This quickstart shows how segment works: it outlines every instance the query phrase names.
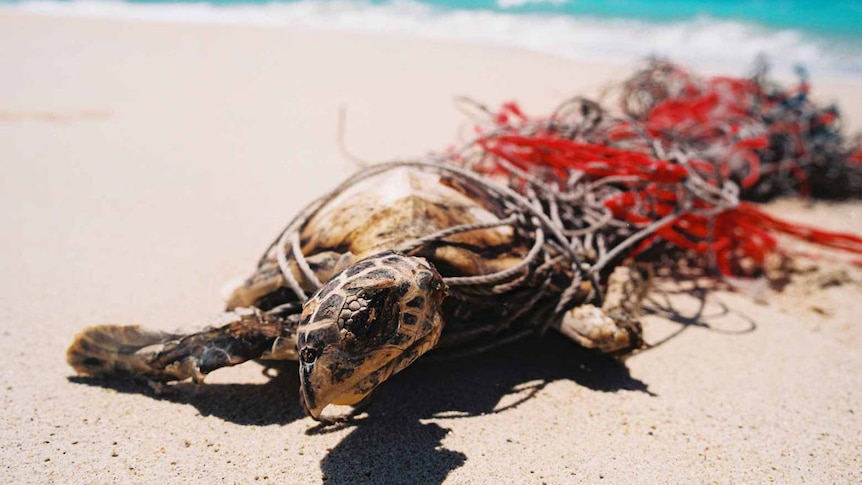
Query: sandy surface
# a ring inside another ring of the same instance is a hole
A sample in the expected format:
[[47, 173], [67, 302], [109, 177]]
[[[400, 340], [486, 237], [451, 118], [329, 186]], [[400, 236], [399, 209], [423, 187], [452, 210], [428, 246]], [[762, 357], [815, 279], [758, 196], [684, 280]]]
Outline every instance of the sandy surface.
[[[744, 293], [712, 293], [698, 318], [699, 299], [690, 291], [671, 298], [679, 322], [648, 316], [648, 337], [655, 342], [681, 329], [671, 340], [622, 364], [588, 355], [558, 338], [548, 338], [449, 365], [417, 365], [387, 383], [366, 415], [345, 427], [321, 429], [302, 414], [291, 368], [275, 381], [264, 377], [256, 363], [214, 373], [208, 386], [179, 385], [177, 394], [160, 398], [133, 384], [98, 385], [74, 378], [64, 359], [65, 349], [81, 326], [97, 323], [139, 323], [166, 329], [210, 319], [221, 311], [220, 287], [251, 270], [260, 252], [299, 208], [355, 169], [336, 150], [338, 106], [347, 106], [347, 144], [357, 157], [384, 160], [446, 146], [463, 119], [450, 102], [456, 93], [494, 103], [517, 97], [529, 111], [544, 112], [570, 94], [592, 91], [625, 73], [606, 66], [572, 63], [521, 52], [322, 32], [46, 18], [1, 14], [0, 23], [0, 221], [0, 419], [0, 481], [7, 483], [174, 483], [194, 481], [237, 483], [393, 482], [510, 483], [858, 483], [862, 478], [862, 288], [860, 271], [844, 267], [849, 284], [809, 278], [778, 296], [752, 286]], [[775, 209], [784, 216], [862, 232], [862, 205], [783, 204]], [[862, 82], [815, 83], [817, 92], [839, 100], [855, 127], [862, 121]]]

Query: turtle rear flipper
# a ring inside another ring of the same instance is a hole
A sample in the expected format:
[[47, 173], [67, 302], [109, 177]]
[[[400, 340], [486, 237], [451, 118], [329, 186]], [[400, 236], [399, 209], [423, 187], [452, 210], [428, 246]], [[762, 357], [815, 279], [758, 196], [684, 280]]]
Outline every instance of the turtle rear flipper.
[[557, 330], [585, 348], [592, 349], [604, 354], [619, 356], [624, 356], [642, 347], [643, 343], [641, 324], [637, 318], [622, 312], [608, 312], [593, 305], [588, 304], [579, 306], [567, 313], [557, 327]]
[[75, 340], [67, 351], [67, 361], [79, 375], [86, 376], [117, 375], [144, 375], [149, 368], [149, 362], [157, 354], [141, 350], [157, 345], [164, 344], [180, 337], [176, 335], [144, 329], [137, 325], [122, 326], [118, 325], [100, 325], [86, 328], [76, 336]]
[[256, 358], [295, 358], [295, 323], [290, 319], [281, 318], [255, 309], [239, 309], [225, 314], [222, 326], [184, 335], [149, 330], [136, 326], [102, 325], [87, 328], [77, 336], [67, 352], [67, 361], [79, 375], [95, 377], [104, 376], [131, 377], [163, 382], [192, 378], [197, 382], [202, 382], [207, 374], [217, 368], [236, 365]]
[[581, 305], [569, 311], [556, 326], [557, 330], [584, 347], [596, 350], [604, 354], [619, 356], [627, 355], [643, 346], [643, 329], [639, 318], [641, 303], [646, 293], [649, 281], [647, 276], [635, 268], [619, 265], [609, 277], [604, 302], [601, 308], [588, 304]]

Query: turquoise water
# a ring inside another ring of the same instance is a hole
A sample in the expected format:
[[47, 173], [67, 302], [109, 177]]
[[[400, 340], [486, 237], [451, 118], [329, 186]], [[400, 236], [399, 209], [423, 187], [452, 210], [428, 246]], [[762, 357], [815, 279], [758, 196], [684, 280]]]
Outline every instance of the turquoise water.
[[[423, 0], [418, 2], [445, 10], [489, 11], [528, 14], [550, 14], [572, 16], [590, 16], [606, 19], [617, 18], [662, 23], [677, 22], [701, 17], [757, 23], [768, 28], [781, 29], [795, 29], [824, 36], [862, 39], [862, 0], [829, 0], [823, 1], [801, 0], [573, 0], [566, 1], [556, 0], [543, 1], [529, 0], [439, 0], [433, 1]], [[298, 3], [290, 0], [275, 2], [268, 0], [200, 0], [200, 2], [221, 5], [285, 3]], [[132, 3], [154, 4], [165, 3], [194, 3], [199, 0], [131, 0]], [[377, 0], [366, 3], [381, 5], [391, 2]]]
[[549, 1], [543, 2], [513, 1], [511, 7], [501, 8], [506, 1], [470, 0], [466, 1], [443, 1], [423, 2], [449, 8], [502, 10], [511, 12], [534, 13], [549, 13], [578, 16], [586, 15], [604, 18], [623, 18], [661, 23], [683, 21], [705, 16], [717, 19], [757, 23], [769, 28], [784, 29], [797, 29], [807, 32], [831, 36], [862, 38], [862, 1], [766, 0], [576, 0], [559, 2]]
[[628, 64], [647, 56], [657, 55], [694, 66], [727, 66], [742, 69], [763, 53], [779, 71], [791, 72], [799, 64], [807, 66], [812, 73], [825, 72], [862, 77], [862, 0], [697, 0], [393, 0], [272, 0], [0, 0], [0, 8], [19, 8], [38, 13], [145, 18], [158, 20], [317, 27], [493, 44], [522, 48], [569, 58]]

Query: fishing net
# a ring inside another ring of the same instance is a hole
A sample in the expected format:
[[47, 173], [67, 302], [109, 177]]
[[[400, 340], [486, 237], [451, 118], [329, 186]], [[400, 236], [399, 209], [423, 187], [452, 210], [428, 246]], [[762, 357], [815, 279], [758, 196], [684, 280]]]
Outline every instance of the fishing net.
[[768, 80], [762, 63], [750, 78], [700, 78], [669, 62], [654, 60], [619, 86], [621, 114], [616, 116], [596, 102], [581, 97], [568, 100], [546, 117], [529, 117], [513, 102], [492, 110], [469, 100], [462, 101], [487, 120], [477, 128], [479, 137], [447, 155], [447, 159], [516, 189], [544, 211], [566, 237], [569, 244], [591, 261], [590, 272], [597, 274], [628, 257], [673, 265], [686, 257], [694, 266], [736, 276], [757, 276], [779, 259], [778, 233], [854, 254], [862, 254], [862, 238], [787, 222], [770, 215], [751, 202], [788, 195], [836, 198], [862, 197], [862, 151], [858, 140], [849, 140], [841, 134], [839, 113], [835, 107], [820, 108], [808, 98], [809, 86], [804, 76], [797, 87], [788, 91]]
[[[752, 202], [783, 195], [841, 198], [862, 196], [862, 145], [841, 135], [838, 109], [819, 107], [808, 99], [808, 85], [804, 78], [795, 89], [785, 90], [767, 79], [765, 68], [759, 67], [751, 78], [700, 78], [666, 61], [653, 61], [619, 86], [619, 115], [595, 101], [580, 97], [565, 101], [547, 116], [528, 116], [513, 102], [492, 110], [470, 99], [459, 100], [478, 120], [475, 137], [463, 145], [427, 159], [373, 165], [361, 171], [305, 209], [274, 242], [261, 261], [277, 259], [287, 283], [301, 301], [321, 285], [300, 249], [299, 230], [320, 207], [361, 181], [390, 170], [408, 167], [435, 172], [481, 190], [497, 199], [507, 217], [491, 222], [453, 227], [403, 244], [395, 250], [414, 255], [455, 235], [509, 224], [529, 247], [519, 264], [498, 273], [476, 276], [443, 275], [454, 297], [515, 291], [531, 278], [545, 281], [531, 284], [537, 300], [548, 290], [553, 271], [570, 267], [555, 310], [557, 315], [581, 301], [603, 302], [602, 291], [615, 268], [628, 259], [647, 262], [653, 267], [679, 273], [684, 267], [695, 272], [754, 278], [780, 266], [787, 260], [778, 245], [781, 234], [856, 255], [862, 254], [862, 238], [784, 221], [765, 212]], [[592, 282], [589, 296], [578, 294], [584, 281]], [[296, 261], [297, 279], [289, 261]]]
[[708, 78], [699, 77], [668, 61], [654, 60], [620, 85], [620, 109], [662, 144], [685, 148], [697, 153], [701, 159], [715, 167], [740, 186], [742, 198], [763, 201], [779, 196], [798, 195], [837, 199], [862, 196], [862, 146], [859, 138], [850, 141], [842, 135], [839, 111], [835, 106], [819, 106], [811, 100], [808, 76], [802, 67], [797, 70], [799, 81], [795, 87], [786, 89], [769, 79], [767, 63], [760, 59], [749, 78], [714, 77]]

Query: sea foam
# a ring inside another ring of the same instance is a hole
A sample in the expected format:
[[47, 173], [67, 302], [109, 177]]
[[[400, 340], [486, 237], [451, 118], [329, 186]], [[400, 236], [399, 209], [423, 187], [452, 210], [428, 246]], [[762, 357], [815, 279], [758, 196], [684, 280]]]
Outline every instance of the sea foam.
[[[310, 27], [481, 43], [526, 49], [571, 59], [628, 64], [648, 56], [662, 56], [695, 67], [721, 67], [738, 73], [747, 68], [758, 55], [766, 55], [778, 72], [789, 72], [797, 65], [805, 65], [812, 73], [855, 77], [862, 74], [862, 53], [852, 46], [805, 35], [795, 30], [770, 30], [757, 25], [702, 17], [681, 22], [658, 23], [629, 20], [542, 14], [509, 13], [478, 10], [444, 10], [410, 0], [371, 3], [340, 0], [320, 2], [305, 1], [286, 3], [213, 5], [205, 3], [138, 4], [104, 0], [75, 0], [71, 2], [28, 1], [0, 6], [0, 10], [9, 9], [39, 14], [150, 20], [156, 21]], [[536, 0], [499, 0], [503, 2], [527, 2]]]

